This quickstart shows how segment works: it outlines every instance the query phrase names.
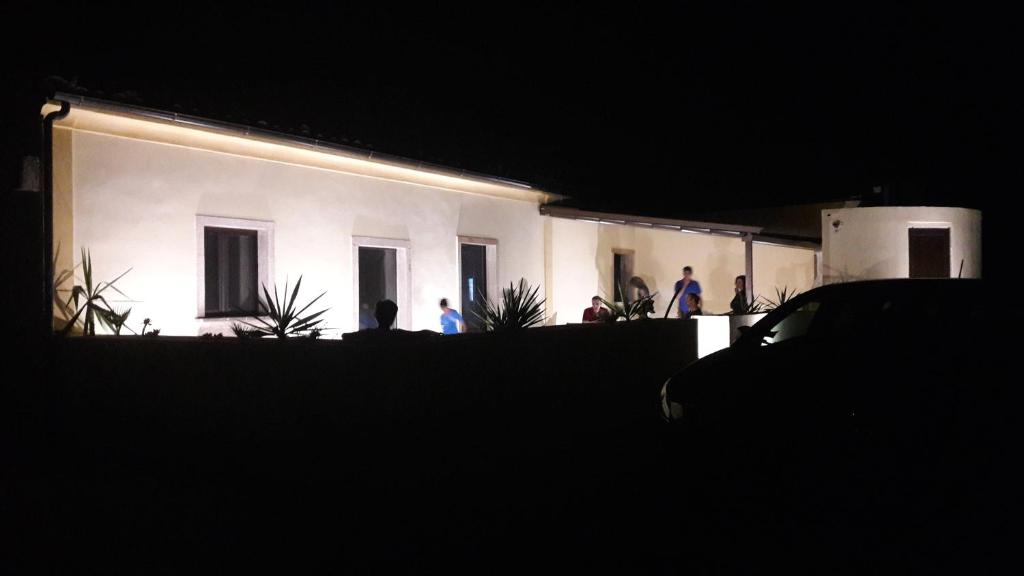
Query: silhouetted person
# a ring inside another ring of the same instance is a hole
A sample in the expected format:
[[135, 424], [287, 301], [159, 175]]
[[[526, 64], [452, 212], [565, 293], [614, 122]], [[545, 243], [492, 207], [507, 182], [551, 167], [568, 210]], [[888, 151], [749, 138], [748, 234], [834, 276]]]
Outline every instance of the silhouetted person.
[[651, 297], [650, 291], [643, 279], [638, 276], [633, 276], [628, 283], [635, 289], [636, 300], [644, 300], [645, 302], [639, 312], [641, 318], [647, 318], [649, 314], [655, 313], [653, 300], [645, 300]]
[[607, 321], [610, 317], [610, 311], [602, 305], [601, 298], [595, 295], [592, 299], [592, 306], [585, 309], [583, 313], [583, 323], [590, 323], [602, 321]]
[[375, 307], [374, 316], [376, 320], [378, 330], [390, 330], [397, 316], [398, 308], [397, 304], [389, 299], [378, 301]]
[[677, 317], [683, 318], [686, 317], [689, 310], [687, 302], [687, 295], [692, 293], [700, 296], [701, 292], [700, 283], [693, 279], [693, 269], [689, 266], [683, 267], [683, 277], [675, 283], [674, 289], [678, 299]]
[[465, 324], [462, 317], [459, 312], [449, 307], [447, 298], [442, 298], [439, 303], [442, 313], [440, 320], [443, 334], [457, 334], [465, 331]]
[[748, 302], [746, 294], [746, 279], [745, 274], [735, 277], [734, 286], [735, 295], [730, 304], [732, 314], [745, 314], [748, 307]]
[[696, 293], [691, 292], [686, 294], [686, 303], [688, 311], [683, 317], [688, 319], [694, 316], [702, 315], [701, 303], [702, 303], [700, 295]]
[[377, 328], [362, 330], [357, 332], [347, 333], [342, 335], [343, 341], [366, 342], [391, 341], [404, 341], [409, 338], [424, 339], [436, 336], [436, 333], [428, 330], [410, 331], [392, 328], [397, 317], [398, 309], [397, 304], [389, 299], [379, 301], [375, 306], [374, 317]]

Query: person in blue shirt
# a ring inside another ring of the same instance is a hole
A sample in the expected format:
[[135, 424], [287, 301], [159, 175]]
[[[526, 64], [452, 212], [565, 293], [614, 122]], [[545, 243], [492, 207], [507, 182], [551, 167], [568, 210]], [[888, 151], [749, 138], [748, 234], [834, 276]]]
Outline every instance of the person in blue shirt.
[[459, 312], [449, 307], [447, 298], [442, 298], [439, 303], [442, 313], [440, 320], [443, 334], [457, 334], [465, 331], [465, 324], [462, 317]]
[[683, 267], [683, 277], [675, 283], [674, 289], [677, 296], [678, 304], [677, 317], [682, 318], [687, 318], [690, 311], [687, 301], [687, 295], [692, 293], [699, 296], [701, 293], [700, 283], [692, 278], [693, 271], [690, 266]]

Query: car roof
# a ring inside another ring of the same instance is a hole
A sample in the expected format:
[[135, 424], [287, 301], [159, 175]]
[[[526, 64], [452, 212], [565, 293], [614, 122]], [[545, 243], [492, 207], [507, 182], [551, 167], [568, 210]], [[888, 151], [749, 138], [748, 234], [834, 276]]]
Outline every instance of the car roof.
[[808, 295], [830, 295], [851, 292], [861, 294], [873, 292], [886, 293], [903, 292], [966, 291], [976, 291], [982, 289], [984, 282], [980, 279], [886, 279], [882, 280], [867, 280], [823, 285], [804, 293]]

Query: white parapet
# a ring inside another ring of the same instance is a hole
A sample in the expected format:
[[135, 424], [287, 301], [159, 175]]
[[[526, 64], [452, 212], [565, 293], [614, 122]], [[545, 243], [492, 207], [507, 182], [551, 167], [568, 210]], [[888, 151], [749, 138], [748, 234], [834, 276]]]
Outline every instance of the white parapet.
[[726, 348], [730, 345], [730, 316], [708, 316], [697, 316], [693, 319], [697, 321], [697, 352], [698, 358], [702, 358], [719, 350]]

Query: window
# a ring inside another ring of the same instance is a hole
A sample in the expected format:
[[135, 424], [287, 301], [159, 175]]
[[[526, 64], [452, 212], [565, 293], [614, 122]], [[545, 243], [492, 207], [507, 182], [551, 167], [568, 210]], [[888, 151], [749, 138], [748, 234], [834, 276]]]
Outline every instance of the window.
[[762, 345], [776, 344], [788, 340], [805, 336], [811, 333], [811, 329], [821, 307], [819, 301], [809, 301], [788, 313], [778, 322], [769, 329], [767, 333], [763, 335]]
[[483, 324], [474, 312], [487, 299], [494, 301], [497, 296], [497, 240], [489, 238], [458, 236], [459, 251], [458, 255], [460, 282], [460, 311], [466, 324], [467, 331], [475, 332], [484, 330]]
[[374, 312], [377, 302], [386, 299], [392, 300], [398, 307], [398, 315], [392, 328], [410, 329], [411, 325], [409, 257], [409, 242], [405, 240], [353, 236], [353, 273], [355, 304], [354, 329], [364, 329], [376, 327]]
[[258, 310], [257, 301], [259, 293], [257, 235], [255, 230], [228, 229], [208, 227], [205, 231], [205, 308], [207, 316], [252, 315]]
[[358, 250], [359, 300], [359, 330], [378, 328], [374, 313], [377, 302], [387, 299], [397, 303], [397, 250], [392, 248], [366, 247], [360, 246]]
[[273, 224], [269, 222], [204, 216], [197, 216], [198, 270], [197, 278], [198, 292], [198, 318], [209, 318], [244, 316], [251, 316], [258, 313], [258, 302], [263, 285], [270, 282], [271, 249]]

